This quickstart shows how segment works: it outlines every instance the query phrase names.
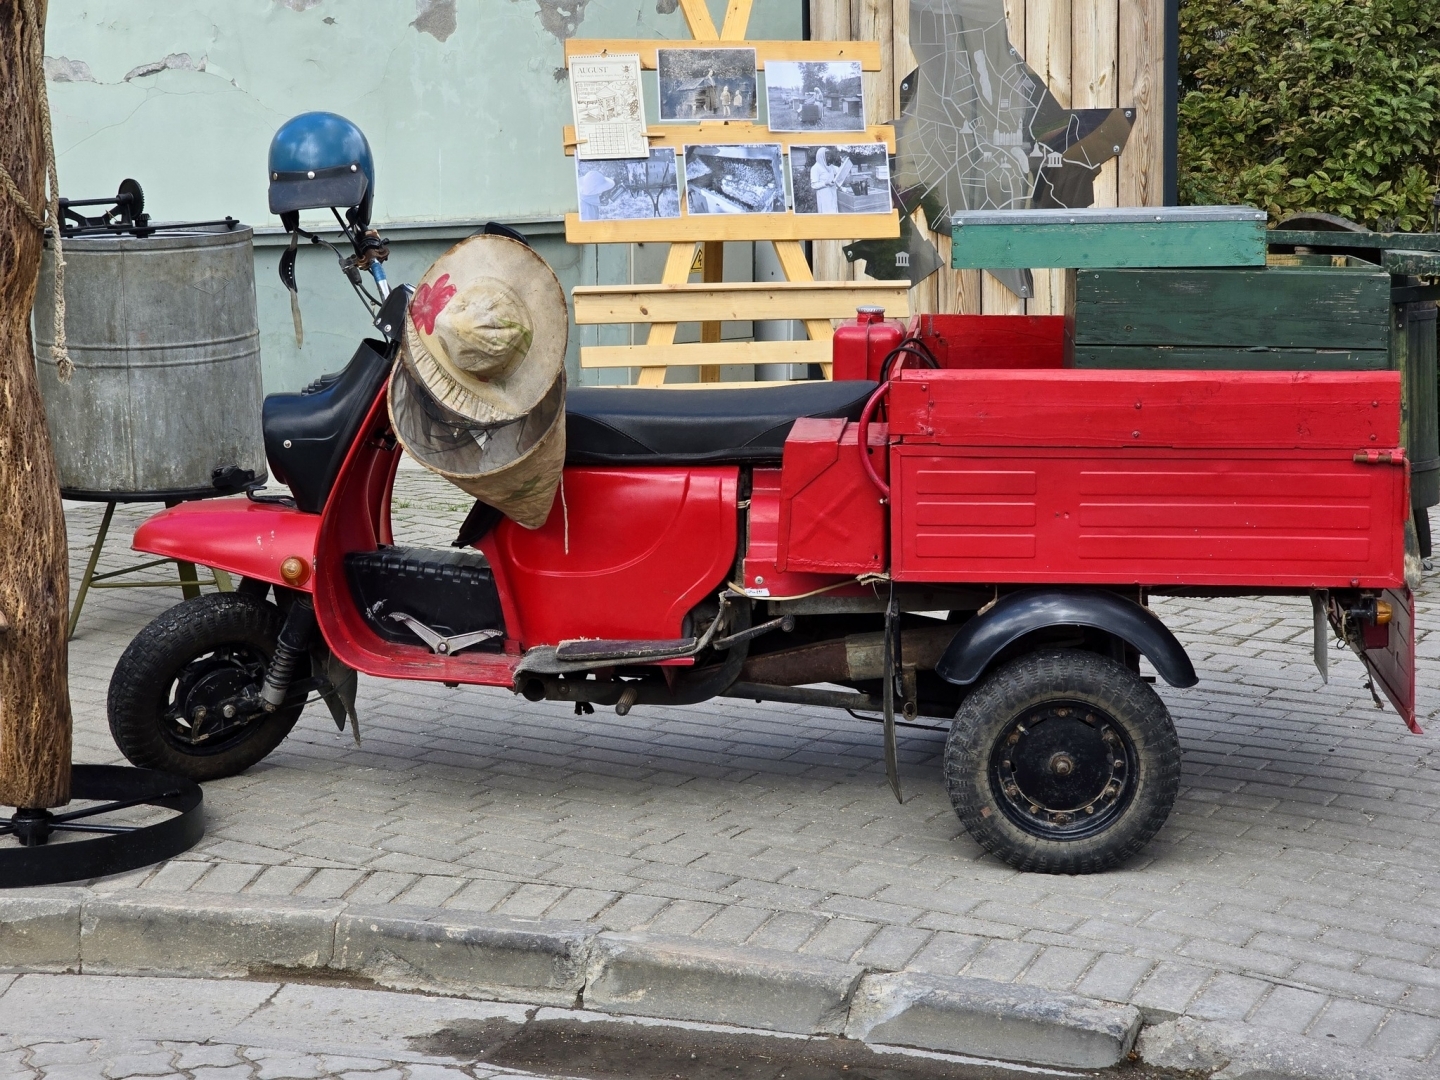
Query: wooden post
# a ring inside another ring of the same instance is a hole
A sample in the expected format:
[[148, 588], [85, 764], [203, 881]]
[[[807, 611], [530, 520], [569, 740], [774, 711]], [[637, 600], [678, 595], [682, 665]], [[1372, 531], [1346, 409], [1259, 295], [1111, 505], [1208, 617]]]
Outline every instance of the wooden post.
[[1119, 206], [1161, 205], [1163, 201], [1164, 162], [1163, 158], [1164, 54], [1164, 6], [1161, 0], [1120, 0], [1118, 7], [1120, 90], [1123, 105], [1136, 107], [1136, 116], [1129, 140], [1119, 160]]
[[[710, 284], [724, 282], [724, 241], [705, 241], [702, 246], [702, 282]], [[700, 339], [702, 343], [717, 343], [721, 341], [722, 323], [717, 321], [708, 321], [701, 324]], [[699, 370], [698, 381], [704, 383], [718, 383], [720, 379], [720, 367], [716, 365], [700, 365]]]
[[[1073, 100], [1072, 21], [1072, 0], [1029, 0], [1026, 13], [1026, 60], [1046, 84], [1061, 108], [1071, 108]], [[1034, 269], [1034, 296], [1027, 306], [1027, 313], [1043, 315], [1063, 314], [1065, 310], [1064, 287], [1065, 271], [1057, 269]]]
[[30, 217], [45, 207], [46, 142], [43, 133], [47, 114], [41, 57], [46, 0], [0, 0], [0, 163], [32, 213], [28, 216], [11, 190], [0, 190], [0, 804], [35, 809], [63, 805], [70, 799], [71, 719], [67, 675], [66, 618], [68, 602], [68, 557], [64, 517], [42, 401], [38, 390], [29, 321], [41, 259], [43, 234]]

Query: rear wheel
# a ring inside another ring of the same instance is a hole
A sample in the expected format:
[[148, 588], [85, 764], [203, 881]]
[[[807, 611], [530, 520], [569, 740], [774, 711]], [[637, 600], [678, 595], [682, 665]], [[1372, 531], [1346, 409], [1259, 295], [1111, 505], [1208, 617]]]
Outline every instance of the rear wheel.
[[1096, 872], [1121, 865], [1141, 849], [1165, 822], [1178, 791], [1181, 754], [1177, 735], [1164, 703], [1147, 683], [1113, 660], [1091, 653], [1070, 650], [1025, 655], [991, 673], [961, 705], [945, 749], [945, 779], [952, 805], [971, 836], [990, 853], [1020, 870], [1072, 874]]
[[299, 718], [303, 704], [268, 712], [239, 704], [258, 695], [284, 619], [276, 606], [249, 594], [209, 594], [184, 602], [160, 615], [136, 636], [117, 663], [108, 694], [109, 723], [115, 742], [130, 763], [202, 781], [236, 775], [261, 760], [281, 743]]

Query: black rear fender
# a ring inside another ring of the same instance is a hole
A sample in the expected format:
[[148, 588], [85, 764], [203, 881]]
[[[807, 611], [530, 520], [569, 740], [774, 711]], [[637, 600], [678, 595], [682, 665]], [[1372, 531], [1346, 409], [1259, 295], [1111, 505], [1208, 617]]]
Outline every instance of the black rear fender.
[[1103, 590], [1061, 589], [1028, 589], [1003, 596], [990, 608], [964, 624], [935, 668], [937, 674], [953, 684], [971, 686], [997, 661], [1015, 653], [1015, 646], [1060, 644], [1067, 628], [1078, 634], [1080, 647], [1095, 648], [1096, 643], [1121, 644], [1146, 658], [1170, 686], [1189, 687], [1199, 682], [1185, 649], [1155, 614], [1135, 602]]

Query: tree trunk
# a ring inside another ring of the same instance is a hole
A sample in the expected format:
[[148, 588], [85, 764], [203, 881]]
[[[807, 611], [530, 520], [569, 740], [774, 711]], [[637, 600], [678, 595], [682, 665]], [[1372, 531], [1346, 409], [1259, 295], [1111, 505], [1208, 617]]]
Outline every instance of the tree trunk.
[[[66, 611], [68, 602], [68, 556], [65, 527], [53, 457], [35, 370], [29, 320], [41, 259], [43, 236], [10, 197], [0, 190], [0, 627], [0, 676], [0, 805], [40, 808], [62, 805], [70, 799], [71, 719], [67, 675]], [[0, 161], [32, 208], [39, 211], [45, 206], [44, 87], [32, 50], [42, 33], [47, 0], [0, 0]]]

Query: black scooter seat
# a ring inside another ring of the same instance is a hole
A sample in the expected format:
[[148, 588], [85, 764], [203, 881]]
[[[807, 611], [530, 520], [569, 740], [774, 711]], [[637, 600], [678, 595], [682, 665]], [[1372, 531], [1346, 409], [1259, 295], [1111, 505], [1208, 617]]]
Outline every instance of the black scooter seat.
[[868, 381], [812, 381], [767, 387], [702, 390], [617, 387], [571, 387], [566, 398], [567, 465], [779, 464], [785, 440], [797, 418], [857, 418], [878, 384]]
[[262, 429], [267, 457], [273, 476], [289, 486], [299, 510], [320, 513], [358, 429], [390, 371], [391, 361], [385, 341], [365, 340], [342, 372], [324, 375], [298, 394], [270, 394], [263, 403]]

